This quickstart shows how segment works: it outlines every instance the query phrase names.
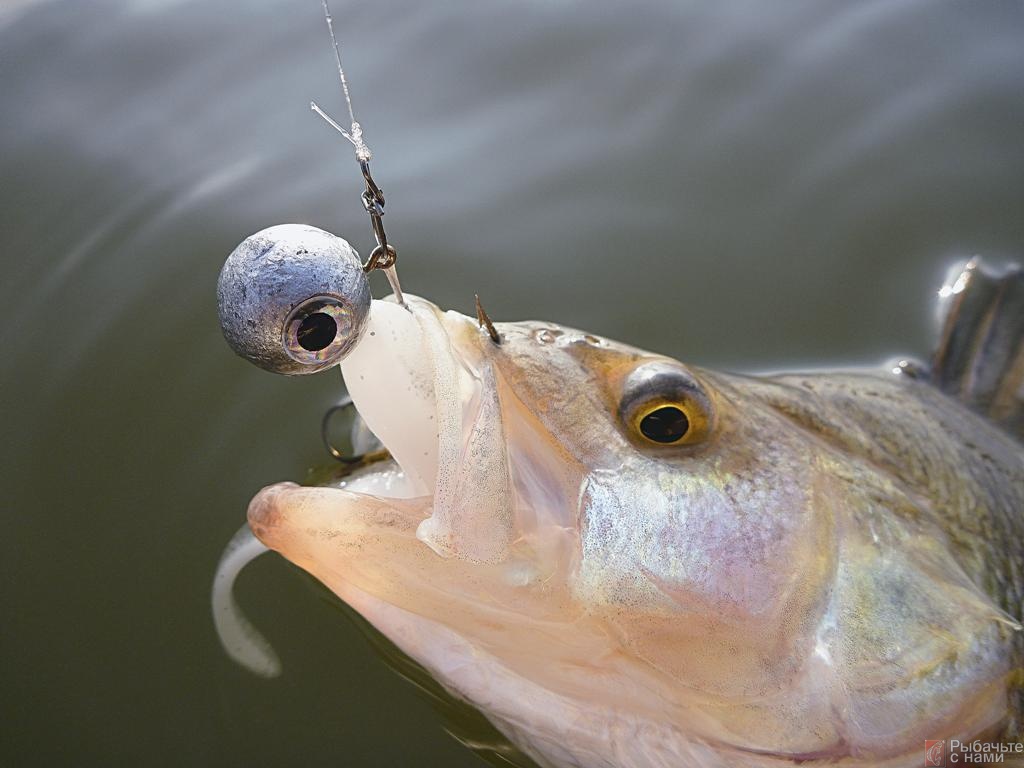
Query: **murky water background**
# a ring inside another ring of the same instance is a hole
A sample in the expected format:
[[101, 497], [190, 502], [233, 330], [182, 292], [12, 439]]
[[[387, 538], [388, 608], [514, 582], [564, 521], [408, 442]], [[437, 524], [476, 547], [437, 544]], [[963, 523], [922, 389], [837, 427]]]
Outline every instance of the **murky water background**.
[[[233, 666], [220, 651], [209, 616], [208, 591], [215, 564], [255, 489], [323, 462], [318, 418], [341, 391], [336, 375], [287, 380], [265, 374], [234, 357], [219, 336], [213, 287], [224, 256], [247, 234], [274, 223], [306, 221], [347, 236], [365, 255], [370, 237], [351, 149], [308, 111], [310, 98], [343, 113], [326, 32], [316, 0], [94, 0], [21, 2], [0, 5], [0, 395], [2, 402], [0, 765], [473, 766], [480, 761], [447, 736], [431, 704], [385, 667], [358, 629], [300, 571], [268, 555], [242, 574], [238, 600], [284, 659], [285, 676], [267, 683]], [[494, 319], [548, 318], [708, 365], [750, 368], [927, 353], [932, 294], [951, 258], [979, 252], [996, 260], [1024, 252], [1024, 8], [1018, 0], [982, 2], [530, 2], [335, 2], [356, 108], [377, 157], [373, 169], [388, 195], [388, 233], [400, 249], [403, 285], [444, 305], [468, 312], [478, 291]]]

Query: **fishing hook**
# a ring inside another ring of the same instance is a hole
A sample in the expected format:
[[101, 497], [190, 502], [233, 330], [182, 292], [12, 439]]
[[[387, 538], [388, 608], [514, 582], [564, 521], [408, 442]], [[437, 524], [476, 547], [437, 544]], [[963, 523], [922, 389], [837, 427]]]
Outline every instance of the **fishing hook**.
[[327, 409], [322, 419], [321, 426], [321, 438], [326, 449], [332, 457], [341, 462], [347, 464], [357, 464], [362, 460], [363, 456], [359, 455], [347, 456], [333, 445], [330, 438], [329, 429], [331, 419], [334, 414], [355, 407], [351, 397], [345, 396], [341, 401]]
[[494, 345], [501, 345], [501, 338], [483, 307], [478, 294], [475, 294], [475, 303], [478, 322], [479, 326], [485, 329]]

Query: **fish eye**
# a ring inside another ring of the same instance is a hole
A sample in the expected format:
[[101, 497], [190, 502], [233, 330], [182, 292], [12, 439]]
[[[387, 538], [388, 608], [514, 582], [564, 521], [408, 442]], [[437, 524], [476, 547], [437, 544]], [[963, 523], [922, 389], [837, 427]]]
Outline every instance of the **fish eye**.
[[638, 431], [645, 437], [655, 442], [666, 444], [676, 443], [682, 440], [690, 429], [689, 419], [681, 408], [674, 405], [659, 405], [640, 416], [637, 427]]
[[655, 446], [670, 446], [691, 445], [704, 441], [709, 435], [714, 419], [714, 413], [711, 400], [702, 386], [690, 372], [678, 364], [657, 362], [640, 366], [627, 377], [620, 405], [620, 417], [632, 439], [644, 445]]

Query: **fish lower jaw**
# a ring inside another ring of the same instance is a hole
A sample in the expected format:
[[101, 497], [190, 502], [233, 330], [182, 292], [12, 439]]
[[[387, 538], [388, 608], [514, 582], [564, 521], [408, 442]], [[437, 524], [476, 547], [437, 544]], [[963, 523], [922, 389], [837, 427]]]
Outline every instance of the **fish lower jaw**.
[[351, 493], [370, 496], [380, 499], [417, 499], [428, 510], [428, 516], [423, 519], [416, 528], [416, 538], [439, 554], [444, 554], [443, 548], [438, 546], [436, 542], [445, 534], [433, 516], [434, 506], [434, 494], [422, 495], [418, 493], [422, 484], [409, 478], [399, 464], [388, 454], [387, 460], [370, 466], [349, 476], [335, 486]]
[[[623, 713], [609, 713], [557, 694], [515, 672], [481, 647], [442, 624], [384, 601], [349, 584], [332, 586], [336, 593], [405, 653], [426, 669], [449, 693], [479, 709], [501, 733], [543, 768], [637, 768], [656, 764], [644, 759], [624, 759], [621, 746], [629, 743], [634, 747], [647, 736], [660, 745], [664, 737], [648, 724], [633, 722]], [[696, 767], [725, 765], [717, 763], [692, 763]], [[631, 738], [625, 738], [627, 729], [632, 731]]]
[[[426, 669], [450, 694], [480, 710], [503, 735], [542, 768], [644, 768], [672, 765], [694, 768], [784, 768], [802, 763], [811, 758], [742, 750], [702, 738], [669, 721], [653, 719], [611, 697], [601, 700], [563, 695], [512, 668], [484, 647], [444, 624], [381, 599], [349, 583], [329, 585], [344, 600], [407, 655]], [[919, 765], [920, 757], [916, 749], [911, 758], [860, 760], [839, 754], [819, 754], [814, 757], [848, 768], [896, 768]], [[550, 660], [538, 659], [538, 674], [542, 676]]]
[[[336, 486], [352, 493], [368, 495], [383, 499], [398, 499], [417, 498], [426, 504], [432, 514], [434, 495], [422, 496], [417, 493], [422, 484], [411, 480], [389, 453], [388, 458], [379, 464], [372, 465], [349, 476]], [[436, 520], [432, 524], [433, 516], [428, 516], [417, 525], [416, 538], [430, 547], [432, 539], [438, 535], [430, 527], [436, 528]]]

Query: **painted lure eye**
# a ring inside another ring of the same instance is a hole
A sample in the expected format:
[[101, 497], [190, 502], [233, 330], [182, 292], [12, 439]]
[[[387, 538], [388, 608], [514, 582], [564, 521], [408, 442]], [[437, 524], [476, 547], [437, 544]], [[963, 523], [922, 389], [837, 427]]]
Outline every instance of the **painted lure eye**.
[[705, 440], [709, 435], [714, 419], [712, 403], [704, 388], [688, 370], [676, 363], [658, 362], [641, 365], [627, 377], [620, 406], [620, 416], [633, 439], [645, 445], [668, 446], [691, 445]]
[[330, 363], [336, 361], [350, 345], [349, 341], [353, 334], [354, 314], [350, 306], [333, 296], [316, 296], [307, 300], [294, 309], [284, 323], [283, 334], [284, 350], [291, 359], [301, 364], [315, 367], [322, 363]]

